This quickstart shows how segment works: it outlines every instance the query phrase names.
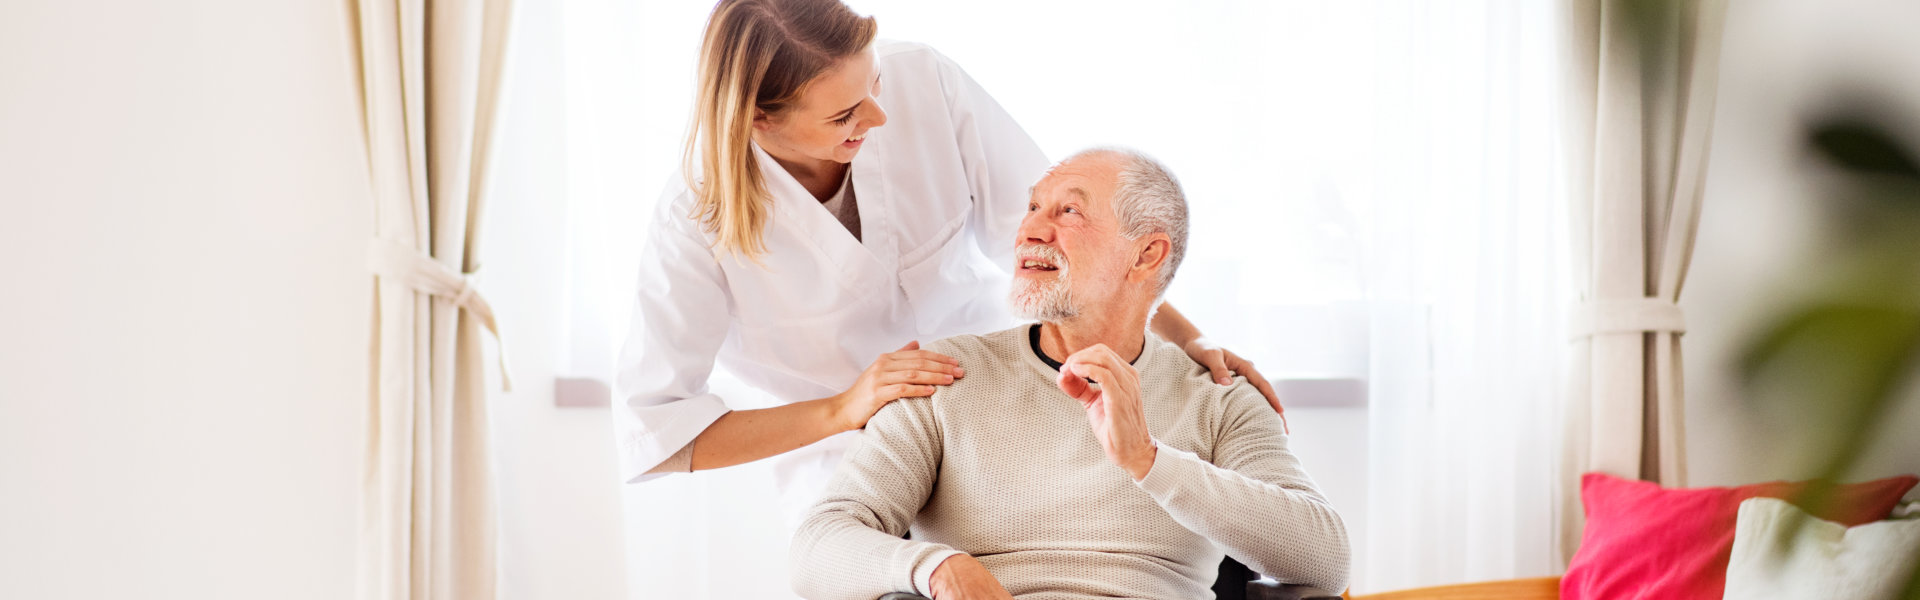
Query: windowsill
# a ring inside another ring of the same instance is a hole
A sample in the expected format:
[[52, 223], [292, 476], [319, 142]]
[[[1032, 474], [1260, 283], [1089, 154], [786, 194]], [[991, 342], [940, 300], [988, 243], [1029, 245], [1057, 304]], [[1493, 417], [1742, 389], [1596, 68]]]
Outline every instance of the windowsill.
[[554, 394], [555, 406], [561, 408], [605, 408], [611, 405], [611, 389], [607, 382], [592, 377], [557, 377], [555, 381]]
[[[1272, 380], [1276, 392], [1285, 406], [1291, 408], [1364, 408], [1367, 403], [1367, 388], [1365, 380], [1348, 377], [1282, 377]], [[606, 382], [591, 377], [560, 377], [555, 380], [555, 406], [562, 408], [605, 408], [611, 405], [611, 388]]]

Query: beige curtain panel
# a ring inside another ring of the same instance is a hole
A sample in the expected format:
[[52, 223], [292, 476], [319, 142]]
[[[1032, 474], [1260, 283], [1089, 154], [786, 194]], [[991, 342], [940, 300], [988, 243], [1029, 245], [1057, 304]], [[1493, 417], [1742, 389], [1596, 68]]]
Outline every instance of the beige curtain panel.
[[481, 329], [498, 335], [492, 312], [471, 283], [480, 263], [477, 253], [486, 165], [510, 14], [509, 1], [354, 0], [369, 172], [376, 203], [376, 229], [367, 260], [375, 276], [368, 449], [360, 542], [360, 597], [364, 599], [442, 599], [483, 600], [495, 597], [497, 576], [495, 499], [489, 442]]
[[1710, 139], [1725, 0], [1576, 0], [1569, 5], [1568, 99], [1572, 259], [1579, 302], [1571, 314], [1571, 390], [1565, 405], [1565, 451], [1560, 488], [1560, 545], [1564, 561], [1577, 549], [1583, 520], [1577, 485], [1581, 472], [1598, 471], [1676, 486], [1686, 484], [1681, 338], [1686, 322], [1677, 304], [1697, 231]]

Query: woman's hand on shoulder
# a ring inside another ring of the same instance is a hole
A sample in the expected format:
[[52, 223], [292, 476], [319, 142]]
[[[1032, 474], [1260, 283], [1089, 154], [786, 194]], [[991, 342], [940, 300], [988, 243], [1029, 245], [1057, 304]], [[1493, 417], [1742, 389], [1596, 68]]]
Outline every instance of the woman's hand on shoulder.
[[832, 398], [833, 416], [842, 430], [862, 429], [870, 418], [888, 403], [901, 398], [929, 396], [935, 392], [936, 386], [950, 384], [966, 374], [955, 358], [938, 353], [919, 349], [918, 341], [914, 341], [893, 352], [880, 355], [863, 372], [851, 388]]
[[1284, 408], [1281, 404], [1274, 389], [1265, 377], [1255, 369], [1253, 363], [1224, 348], [1220, 347], [1204, 337], [1199, 337], [1183, 345], [1183, 350], [1197, 363], [1207, 368], [1216, 382], [1222, 385], [1232, 385], [1232, 376], [1239, 375], [1244, 376], [1263, 396], [1269, 404], [1282, 418], [1284, 431], [1290, 432], [1285, 424]]

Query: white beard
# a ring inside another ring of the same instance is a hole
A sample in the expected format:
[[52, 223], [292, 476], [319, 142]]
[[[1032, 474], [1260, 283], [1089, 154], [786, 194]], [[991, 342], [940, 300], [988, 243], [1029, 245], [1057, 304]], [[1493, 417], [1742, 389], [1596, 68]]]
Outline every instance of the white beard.
[[1068, 282], [1064, 273], [1050, 284], [1024, 279], [1016, 279], [1010, 298], [1010, 306], [1014, 315], [1023, 319], [1045, 322], [1058, 322], [1078, 316], [1079, 311], [1070, 294]]
[[1009, 299], [1011, 311], [1016, 317], [1045, 322], [1058, 322], [1078, 316], [1080, 309], [1070, 292], [1070, 271], [1062, 256], [1047, 247], [1038, 251], [1052, 259], [1057, 269], [1057, 274], [1050, 283], [1015, 276]]

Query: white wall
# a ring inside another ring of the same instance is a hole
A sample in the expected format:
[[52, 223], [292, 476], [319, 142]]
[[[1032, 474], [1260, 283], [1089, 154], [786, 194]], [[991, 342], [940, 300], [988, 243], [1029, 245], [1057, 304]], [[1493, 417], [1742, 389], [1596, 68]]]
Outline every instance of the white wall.
[[372, 213], [360, 136], [347, 3], [232, 0], [98, 3], [14, 0], [0, 19], [0, 594], [9, 598], [346, 598], [352, 596], [371, 283], [362, 265]]
[[[371, 279], [363, 265], [373, 206], [367, 185], [349, 4], [206, 0], [160, 4], [120, 3], [112, 11], [53, 1], [10, 3], [0, 34], [0, 349], [0, 562], [0, 598], [350, 598], [353, 594], [366, 391]], [[558, 3], [523, 2], [513, 45], [484, 244], [482, 287], [500, 315], [521, 389], [493, 397], [500, 480], [503, 598], [613, 599], [624, 595], [622, 530], [610, 434], [604, 412], [555, 409], [551, 386], [560, 342], [561, 195]]]
[[[1920, 5], [1906, 0], [1754, 0], [1732, 3], [1726, 28], [1721, 89], [1703, 215], [1693, 263], [1681, 300], [1690, 324], [1684, 339], [1686, 359], [1688, 461], [1693, 485], [1726, 485], [1810, 477], [1818, 472], [1807, 447], [1812, 435], [1804, 409], [1767, 410], [1752, 403], [1738, 387], [1732, 366], [1743, 344], [1788, 297], [1811, 284], [1800, 276], [1818, 268], [1818, 253], [1825, 243], [1819, 222], [1822, 190], [1816, 186], [1816, 163], [1804, 151], [1803, 123], [1844, 89], [1872, 91], [1905, 119], [1904, 139], [1911, 149], [1920, 146], [1920, 39], [1912, 34], [1920, 20]], [[1879, 424], [1876, 443], [1852, 479], [1875, 478], [1920, 471], [1920, 388], [1910, 386], [1893, 417]]]

